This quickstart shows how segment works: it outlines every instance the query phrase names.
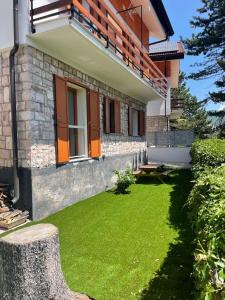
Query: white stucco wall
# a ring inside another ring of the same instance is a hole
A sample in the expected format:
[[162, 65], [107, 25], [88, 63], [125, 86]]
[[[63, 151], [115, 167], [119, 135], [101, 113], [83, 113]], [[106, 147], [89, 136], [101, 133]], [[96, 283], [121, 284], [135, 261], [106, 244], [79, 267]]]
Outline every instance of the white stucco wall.
[[3, 48], [8, 48], [12, 46], [13, 42], [13, 34], [12, 36], [13, 28], [13, 21], [12, 23], [13, 17], [13, 0], [0, 0], [0, 49]]
[[171, 88], [169, 88], [166, 101], [160, 98], [158, 99], [149, 101], [147, 107], [147, 116], [165, 116], [165, 112], [167, 117], [168, 116], [171, 114]]
[[[8, 48], [13, 46], [14, 39], [13, 34], [13, 0], [0, 0], [0, 49]], [[29, 13], [29, 0], [21, 0], [23, 1], [19, 1], [19, 12], [18, 10], [19, 18], [19, 40], [21, 44], [26, 42], [26, 35], [30, 32]]]
[[149, 147], [148, 150], [148, 160], [152, 162], [169, 163], [181, 163], [188, 164], [191, 162], [190, 151], [190, 147]]

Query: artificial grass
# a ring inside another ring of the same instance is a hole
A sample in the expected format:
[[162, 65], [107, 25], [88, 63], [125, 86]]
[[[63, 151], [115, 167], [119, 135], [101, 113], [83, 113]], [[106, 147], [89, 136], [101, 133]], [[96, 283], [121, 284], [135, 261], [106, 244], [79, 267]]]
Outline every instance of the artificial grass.
[[193, 299], [191, 293], [193, 288], [190, 276], [192, 269], [192, 235], [183, 206], [190, 189], [190, 173], [186, 171], [180, 171], [173, 174], [166, 184], [161, 184], [155, 179], [144, 179], [130, 188], [130, 193], [123, 195], [115, 195], [112, 191], [102, 193], [67, 208], [41, 221], [51, 223], [59, 227], [60, 237], [62, 266], [67, 281], [71, 289], [86, 293], [97, 300], [106, 300], [161, 299], [165, 300], [174, 299]]
[[175, 299], [184, 300], [193, 300], [193, 284], [191, 276], [192, 268], [192, 233], [188, 222], [184, 205], [191, 187], [189, 171], [175, 171], [170, 177], [165, 184], [161, 184], [157, 179], [144, 179], [130, 187], [130, 193], [123, 195], [117, 195], [111, 191], [102, 193], [71, 206], [41, 221], [43, 223], [51, 223], [59, 227], [62, 266], [66, 280], [72, 290], [83, 292], [98, 300], [154, 300], [158, 299], [165, 300]]

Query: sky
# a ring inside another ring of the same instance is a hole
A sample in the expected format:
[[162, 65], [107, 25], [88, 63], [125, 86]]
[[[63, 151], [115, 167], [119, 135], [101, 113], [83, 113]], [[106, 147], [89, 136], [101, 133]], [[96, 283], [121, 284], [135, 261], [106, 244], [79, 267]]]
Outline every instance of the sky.
[[[194, 15], [198, 15], [199, 14], [195, 11], [202, 6], [202, 2], [199, 0], [190, 0], [186, 1], [182, 0], [163, 0], [164, 5], [166, 9], [171, 22], [175, 33], [171, 40], [179, 40], [181, 36], [184, 38], [192, 37], [191, 36], [195, 29], [190, 26], [190, 21]], [[209, 91], [213, 91], [215, 88], [213, 81], [213, 79], [208, 79], [199, 81], [194, 80], [188, 80], [187, 83], [190, 89], [192, 94], [196, 96], [200, 100], [205, 99]], [[184, 60], [182, 60], [181, 65], [181, 70], [187, 74], [187, 75], [197, 69], [190, 66], [196, 62], [200, 62], [202, 59], [201, 57], [191, 56], [186, 55]], [[220, 107], [212, 103], [207, 104], [207, 109], [217, 109]]]

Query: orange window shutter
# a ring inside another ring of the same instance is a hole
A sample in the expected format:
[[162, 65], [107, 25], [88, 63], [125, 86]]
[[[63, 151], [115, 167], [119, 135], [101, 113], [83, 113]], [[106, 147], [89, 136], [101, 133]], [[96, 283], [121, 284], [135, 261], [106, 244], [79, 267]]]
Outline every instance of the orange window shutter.
[[56, 141], [57, 149], [57, 163], [61, 164], [69, 161], [69, 137], [68, 118], [68, 114], [67, 93], [67, 82], [63, 79], [59, 77], [55, 76], [55, 93], [56, 115], [56, 121], [57, 137]]
[[120, 102], [116, 100], [114, 100], [114, 115], [115, 129], [115, 133], [121, 133], [121, 121], [120, 106]]
[[128, 107], [128, 134], [129, 136], [133, 136], [133, 127], [132, 112], [132, 108], [130, 107]]
[[101, 156], [101, 151], [100, 130], [100, 108], [99, 97], [99, 93], [94, 91], [90, 91], [89, 93], [88, 102], [88, 119], [89, 139], [89, 156], [93, 158], [96, 158]]
[[140, 136], [144, 136], [145, 134], [145, 112], [143, 111], [139, 111], [139, 134]]
[[104, 132], [106, 133], [110, 133], [110, 99], [107, 97], [105, 97], [104, 100]]

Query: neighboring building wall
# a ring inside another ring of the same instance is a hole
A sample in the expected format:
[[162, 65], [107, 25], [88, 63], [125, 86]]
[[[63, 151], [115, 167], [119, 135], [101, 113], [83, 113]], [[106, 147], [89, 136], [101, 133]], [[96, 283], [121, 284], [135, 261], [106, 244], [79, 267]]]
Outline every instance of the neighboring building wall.
[[146, 128], [146, 132], [153, 132], [166, 131], [170, 130], [169, 122], [171, 111], [171, 89], [169, 88], [168, 90], [167, 97], [166, 101], [162, 99], [155, 100], [151, 101], [149, 101], [147, 107]]
[[152, 132], [167, 131], [168, 129], [168, 117], [162, 116], [147, 116], [146, 125], [146, 132]]

